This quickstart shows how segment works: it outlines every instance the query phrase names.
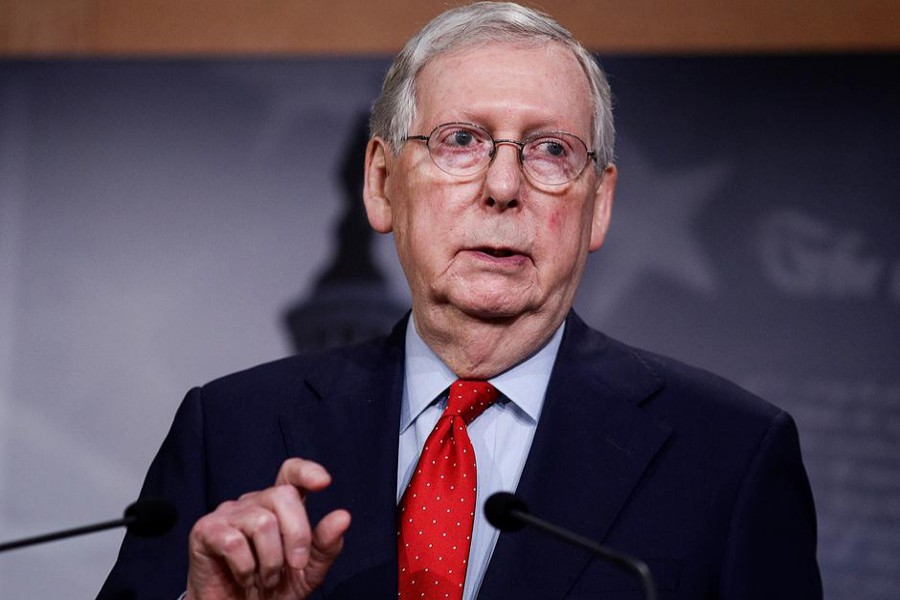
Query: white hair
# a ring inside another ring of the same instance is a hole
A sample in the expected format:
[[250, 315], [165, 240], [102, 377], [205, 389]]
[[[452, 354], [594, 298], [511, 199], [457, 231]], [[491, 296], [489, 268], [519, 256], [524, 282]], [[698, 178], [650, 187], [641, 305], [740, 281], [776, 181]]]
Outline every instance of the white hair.
[[613, 161], [615, 132], [612, 111], [611, 93], [606, 76], [593, 56], [564, 28], [546, 14], [509, 2], [478, 2], [444, 12], [426, 25], [417, 35], [410, 39], [395, 59], [385, 77], [381, 93], [374, 103], [370, 119], [370, 133], [387, 141], [396, 153], [409, 132], [416, 115], [416, 84], [419, 73], [433, 59], [439, 55], [491, 42], [531, 44], [559, 43], [572, 51], [589, 81], [593, 108], [591, 140], [587, 143], [597, 154], [597, 166], [601, 169]]

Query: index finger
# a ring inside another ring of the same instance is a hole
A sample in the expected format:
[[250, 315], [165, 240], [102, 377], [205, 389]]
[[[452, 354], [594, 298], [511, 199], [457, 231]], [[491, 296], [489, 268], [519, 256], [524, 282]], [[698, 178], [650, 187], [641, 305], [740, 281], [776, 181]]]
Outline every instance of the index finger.
[[288, 562], [295, 569], [301, 569], [305, 567], [310, 555], [310, 525], [306, 517], [304, 502], [307, 492], [321, 491], [331, 483], [331, 476], [321, 465], [313, 461], [297, 458], [290, 458], [283, 463], [276, 478], [275, 486], [291, 486], [298, 492], [299, 498], [292, 501], [283, 495], [278, 495], [285, 501], [274, 506], [281, 525], [285, 555]]
[[283, 463], [276, 478], [275, 485], [290, 485], [298, 489], [302, 494], [307, 491], [317, 492], [325, 488], [331, 483], [331, 477], [325, 468], [316, 462], [299, 458], [290, 458]]

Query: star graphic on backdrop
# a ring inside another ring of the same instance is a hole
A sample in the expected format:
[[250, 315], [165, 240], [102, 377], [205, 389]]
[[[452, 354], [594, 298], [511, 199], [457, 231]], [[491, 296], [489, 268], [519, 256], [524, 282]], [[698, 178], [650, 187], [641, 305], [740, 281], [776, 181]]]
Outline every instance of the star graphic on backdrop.
[[619, 167], [619, 183], [613, 207], [611, 228], [605, 245], [589, 264], [580, 293], [579, 310], [589, 322], [600, 324], [627, 298], [642, 278], [656, 275], [673, 279], [700, 294], [712, 295], [716, 288], [714, 272], [695, 235], [692, 225], [705, 205], [721, 187], [733, 168], [722, 162], [709, 162], [678, 171], [662, 171], [646, 161], [637, 148], [621, 143], [617, 163]]

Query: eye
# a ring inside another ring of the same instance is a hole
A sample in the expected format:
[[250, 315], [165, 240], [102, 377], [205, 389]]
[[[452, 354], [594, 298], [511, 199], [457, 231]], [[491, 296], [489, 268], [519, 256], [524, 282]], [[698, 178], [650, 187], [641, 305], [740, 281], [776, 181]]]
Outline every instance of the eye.
[[551, 141], [544, 144], [546, 152], [551, 155], [556, 156], [560, 156], [565, 154], [565, 148], [559, 142]]
[[554, 138], [544, 138], [533, 141], [531, 144], [532, 153], [537, 157], [552, 159], [565, 159], [570, 153], [570, 147], [563, 140]]
[[471, 147], [477, 144], [479, 140], [477, 133], [473, 130], [458, 126], [454, 126], [441, 132], [439, 141], [440, 145], [450, 148], [461, 149]]
[[450, 123], [438, 127], [430, 137], [429, 144], [429, 152], [434, 163], [441, 169], [448, 173], [458, 175], [468, 175], [474, 173], [488, 162], [491, 145], [490, 135], [476, 126], [463, 123]]
[[452, 138], [452, 144], [460, 146], [465, 146], [469, 145], [474, 142], [474, 137], [471, 132], [462, 130], [453, 133]]

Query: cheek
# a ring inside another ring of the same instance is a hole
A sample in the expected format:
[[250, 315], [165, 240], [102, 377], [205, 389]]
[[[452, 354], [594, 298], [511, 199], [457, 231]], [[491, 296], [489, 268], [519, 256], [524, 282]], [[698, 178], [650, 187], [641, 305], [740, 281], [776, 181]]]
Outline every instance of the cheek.
[[562, 208], [557, 208], [552, 210], [546, 223], [547, 229], [552, 232], [556, 232], [560, 230], [563, 217], [563, 212]]
[[544, 230], [551, 236], [557, 238], [559, 243], [568, 243], [573, 241], [574, 237], [580, 236], [581, 225], [584, 217], [579, 211], [574, 211], [571, 206], [568, 206], [563, 203], [558, 203], [545, 214], [542, 220]]
[[399, 245], [403, 245], [408, 256], [417, 260], [428, 260], [442, 253], [449, 240], [455, 239], [455, 231], [458, 227], [459, 218], [454, 213], [452, 200], [446, 195], [446, 186], [421, 184], [416, 186], [411, 186], [405, 197], [399, 225], [395, 227], [395, 235]]
[[543, 255], [546, 259], [548, 253], [556, 257], [553, 263], [558, 264], [567, 263], [578, 260], [577, 256], [582, 253], [586, 254], [590, 233], [590, 227], [584, 224], [588, 222], [582, 210], [571, 205], [560, 202], [538, 217], [536, 234], [541, 246]]
[[416, 236], [433, 238], [436, 244], [439, 240], [451, 240], [465, 234], [466, 227], [471, 227], [473, 216], [472, 212], [473, 198], [477, 193], [477, 188], [456, 184], [451, 186], [451, 182], [426, 180], [410, 190], [407, 210], [409, 227]]

